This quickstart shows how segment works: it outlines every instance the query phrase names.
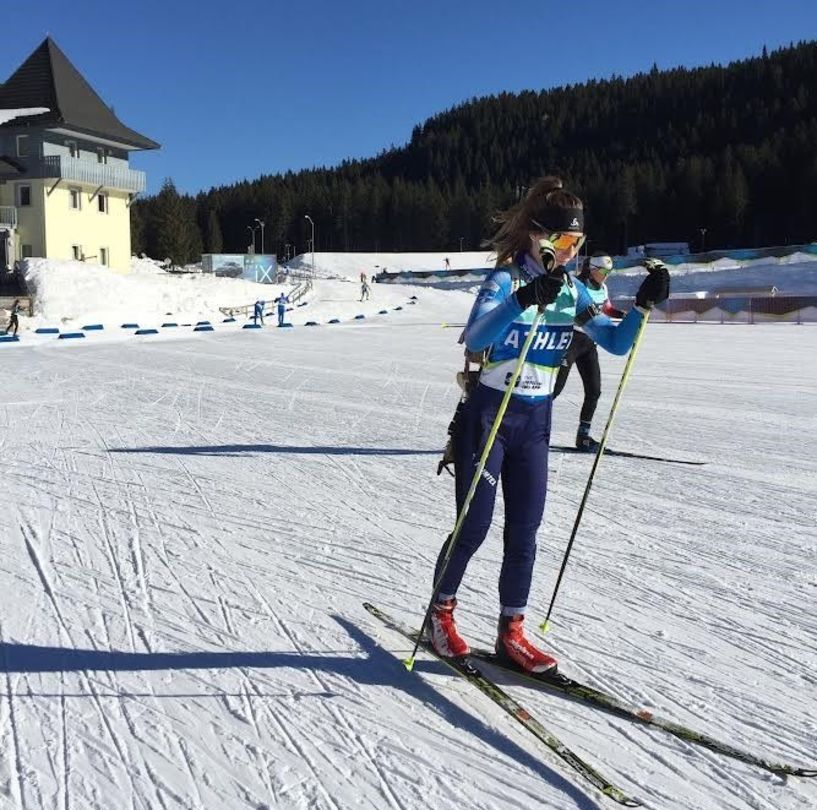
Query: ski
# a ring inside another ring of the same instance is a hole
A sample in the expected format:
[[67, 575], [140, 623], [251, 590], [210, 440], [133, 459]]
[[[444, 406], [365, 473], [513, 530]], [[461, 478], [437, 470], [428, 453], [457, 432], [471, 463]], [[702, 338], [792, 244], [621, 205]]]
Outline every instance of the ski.
[[[605, 448], [604, 456], [627, 458], [677, 464], [696, 466], [703, 466], [709, 462], [671, 458], [668, 457], [648, 455]], [[551, 445], [550, 450], [554, 452], [579, 454], [594, 457], [595, 453], [577, 449], [576, 447], [557, 445]]]
[[661, 729], [685, 741], [708, 749], [712, 751], [782, 776], [817, 777], [817, 770], [797, 767], [783, 763], [777, 763], [737, 748], [730, 744], [669, 720], [656, 717], [651, 710], [628, 705], [612, 695], [583, 684], [559, 673], [538, 675], [521, 671], [511, 663], [505, 661], [489, 650], [473, 649], [470, 655], [471, 659], [489, 664], [546, 690], [562, 693], [622, 718]]
[[[553, 735], [517, 701], [482, 673], [467, 657], [455, 659], [438, 656], [429, 643], [421, 639], [420, 646], [482, 692], [503, 710], [521, 724], [567, 764], [584, 780], [592, 785], [605, 796], [626, 807], [639, 807], [643, 804], [638, 800], [628, 796], [618, 787], [603, 776], [592, 766], [582, 759]], [[417, 637], [416, 632], [368, 602], [364, 602], [363, 606], [372, 615], [379, 619], [385, 626], [414, 643]]]

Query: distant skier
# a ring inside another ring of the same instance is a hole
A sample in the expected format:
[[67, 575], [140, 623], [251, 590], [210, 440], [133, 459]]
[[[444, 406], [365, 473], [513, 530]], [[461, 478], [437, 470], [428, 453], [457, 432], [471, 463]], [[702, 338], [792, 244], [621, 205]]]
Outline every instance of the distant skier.
[[6, 334], [12, 334], [16, 337], [19, 326], [18, 316], [21, 309], [19, 298], [15, 300], [11, 307], [9, 323], [6, 328]]
[[491, 525], [500, 477], [504, 500], [503, 558], [499, 576], [500, 611], [495, 651], [530, 673], [554, 670], [557, 659], [534, 646], [524, 633], [524, 621], [536, 553], [536, 534], [544, 513], [552, 402], [552, 381], [570, 342], [575, 322], [605, 349], [621, 356], [630, 350], [647, 311], [669, 295], [669, 275], [664, 265], [654, 265], [637, 291], [634, 307], [618, 325], [598, 310], [581, 280], [568, 278], [563, 268], [575, 257], [585, 238], [582, 200], [564, 189], [559, 177], [540, 178], [520, 202], [497, 216], [500, 226], [491, 240], [498, 262], [480, 288], [464, 332], [466, 350], [483, 353], [482, 367], [459, 412], [454, 438], [456, 504], [461, 512], [509, 382], [517, 370], [519, 358], [538, 308], [544, 313], [519, 374], [483, 469], [454, 545], [443, 544], [434, 572], [435, 593], [430, 618], [430, 641], [440, 656], [459, 657], [469, 653], [469, 645], [459, 634], [454, 617], [456, 596], [470, 560], [484, 540]]
[[265, 302], [262, 300], [256, 300], [254, 307], [253, 321], [257, 325], [259, 321], [262, 326], [264, 323], [264, 310]]
[[[590, 436], [592, 421], [601, 392], [601, 376], [596, 342], [584, 332], [582, 326], [574, 325], [572, 341], [561, 363], [553, 391], [553, 400], [557, 398], [566, 384], [571, 368], [575, 364], [580, 374], [584, 389], [584, 399], [580, 413], [580, 420], [575, 442], [578, 450], [585, 452], [596, 452], [599, 443]], [[581, 270], [577, 277], [585, 286], [594, 305], [604, 314], [612, 318], [624, 318], [624, 313], [611, 305], [605, 279], [613, 269], [613, 260], [608, 254], [597, 252], [584, 260]]]
[[370, 295], [370, 288], [364, 276], [364, 279], [361, 284], [361, 296], [360, 301], [368, 300]]
[[444, 260], [444, 268], [446, 271], [450, 271], [451, 269], [450, 261], [448, 257], [447, 256]]
[[285, 293], [282, 292], [280, 296], [276, 299], [278, 320], [278, 326], [280, 327], [284, 325], [284, 321], [288, 299]]

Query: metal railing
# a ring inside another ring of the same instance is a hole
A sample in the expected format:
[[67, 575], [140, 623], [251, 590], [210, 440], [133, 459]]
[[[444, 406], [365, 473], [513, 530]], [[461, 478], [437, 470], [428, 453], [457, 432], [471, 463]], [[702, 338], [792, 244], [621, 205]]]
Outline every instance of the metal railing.
[[134, 193], [146, 191], [146, 173], [115, 165], [97, 163], [87, 160], [57, 155], [40, 157], [15, 158], [16, 162], [22, 164], [25, 169], [25, 174], [15, 176], [19, 179], [29, 178], [36, 179], [45, 179], [54, 178], [117, 189]]
[[[306, 279], [287, 294], [288, 303], [293, 304], [305, 296], [312, 288], [312, 277]], [[249, 317], [254, 308], [254, 304], [243, 304], [239, 305], [219, 307], [219, 309], [224, 315], [232, 316], [240, 314]], [[272, 314], [274, 310], [264, 313], [268, 315]], [[276, 302], [274, 300], [267, 303], [272, 305]], [[282, 283], [281, 280], [276, 283]]]
[[307, 278], [292, 291], [288, 296], [288, 298], [290, 303], [295, 303], [306, 295], [312, 288], [312, 282], [311, 278]]
[[0, 227], [16, 228], [17, 224], [17, 209], [13, 206], [0, 206]]

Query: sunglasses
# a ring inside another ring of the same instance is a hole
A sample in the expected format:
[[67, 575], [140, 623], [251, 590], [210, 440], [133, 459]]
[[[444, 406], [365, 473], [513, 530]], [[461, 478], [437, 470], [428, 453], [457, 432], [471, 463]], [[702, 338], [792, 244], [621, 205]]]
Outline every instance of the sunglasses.
[[555, 249], [565, 251], [572, 249], [579, 250], [586, 240], [586, 235], [582, 234], [568, 233], [554, 233], [550, 235], [549, 240]]
[[605, 277], [611, 273], [613, 269], [613, 263], [611, 257], [607, 256], [600, 256], [598, 257], [591, 257], [589, 264], [590, 269], [594, 270]]

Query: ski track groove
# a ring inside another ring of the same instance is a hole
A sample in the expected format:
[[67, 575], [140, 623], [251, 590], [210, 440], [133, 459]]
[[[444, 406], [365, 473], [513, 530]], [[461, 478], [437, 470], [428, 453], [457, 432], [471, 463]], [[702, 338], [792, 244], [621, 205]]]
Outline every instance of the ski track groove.
[[61, 756], [62, 774], [59, 782], [62, 792], [62, 806], [63, 810], [70, 810], [70, 764], [68, 738], [67, 713], [65, 694], [65, 675], [64, 671], [61, 676], [60, 718], [61, 722]]
[[[98, 712], [99, 717], [118, 757], [122, 769], [125, 773], [131, 786], [131, 807], [136, 807], [137, 800], [143, 801], [137, 790], [129, 765], [129, 760], [106, 712], [103, 707], [102, 702], [91, 680], [84, 671], [79, 671], [80, 678], [85, 681], [89, 693], [93, 700]], [[24, 528], [22, 527], [24, 539], [44, 590], [55, 614], [58, 625], [65, 637], [74, 647], [76, 646], [55, 597], [36, 552]], [[28, 530], [33, 532], [32, 527], [26, 526]]]
[[[16, 685], [20, 678], [19, 673], [16, 683], [12, 685], [5, 646], [5, 636], [0, 621], [0, 645], [2, 645], [4, 662], [6, 694], [8, 705], [8, 719], [11, 742], [11, 757], [14, 763], [14, 776], [10, 775], [10, 786], [13, 797], [20, 808], [24, 807], [24, 798], [25, 794], [23, 776], [23, 768], [20, 752], [21, 748], [18, 730], [18, 722], [16, 717], [14, 697], [16, 693]], [[1, 730], [0, 735], [0, 741], [5, 737], [5, 730]]]
[[[370, 767], [377, 776], [382, 794], [387, 801], [390, 807], [400, 810], [407, 810], [406, 806], [392, 789], [385, 771], [379, 764], [376, 757], [366, 745], [361, 735], [350, 722], [341, 709], [325, 703], [326, 709], [354, 742], [367, 760]], [[304, 650], [294, 635], [279, 617], [268, 601], [255, 586], [250, 583], [256, 596], [267, 609], [270, 617], [300, 656], [304, 654]], [[309, 670], [309, 675], [319, 688], [328, 693], [332, 691], [328, 682], [315, 670]]]

